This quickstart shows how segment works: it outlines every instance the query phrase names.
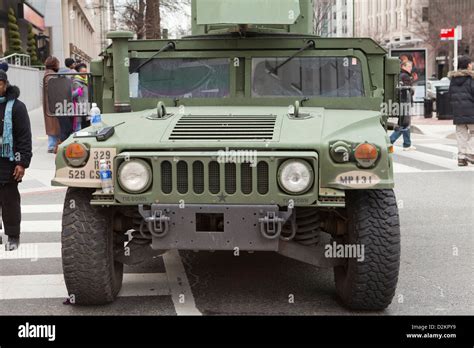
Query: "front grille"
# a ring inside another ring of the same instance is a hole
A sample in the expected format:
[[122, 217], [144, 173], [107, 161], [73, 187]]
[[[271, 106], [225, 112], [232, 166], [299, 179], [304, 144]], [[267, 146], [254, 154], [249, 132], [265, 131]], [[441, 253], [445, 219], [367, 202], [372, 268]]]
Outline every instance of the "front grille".
[[218, 162], [214, 161], [210, 163], [209, 164], [209, 191], [213, 194], [218, 194], [220, 191], [220, 167]]
[[195, 161], [193, 164], [193, 176], [192, 174], [193, 180], [193, 189], [196, 194], [200, 194], [204, 193], [204, 164], [200, 161]]
[[161, 163], [161, 180], [162, 192], [166, 194], [170, 194], [172, 191], [172, 167], [171, 162], [167, 161]]
[[247, 163], [240, 164], [230, 163], [222, 164], [216, 161], [205, 162], [198, 160], [181, 160], [175, 164], [170, 161], [163, 161], [161, 164], [161, 191], [165, 194], [171, 194], [173, 191], [173, 182], [175, 183], [177, 192], [182, 195], [193, 193], [199, 195], [207, 193], [214, 195], [221, 193], [232, 195], [239, 193], [246, 195], [256, 194], [261, 195], [266, 195], [269, 191], [269, 165], [265, 161], [261, 161], [254, 167]]
[[246, 194], [250, 194], [252, 191], [252, 168], [250, 164], [246, 163], [241, 165], [241, 185], [242, 193]]
[[179, 161], [177, 164], [177, 189], [180, 194], [186, 194], [188, 191], [188, 167], [187, 163], [183, 161]]
[[226, 163], [225, 166], [225, 189], [226, 193], [231, 194], [235, 194], [236, 190], [236, 186], [237, 182], [236, 181], [236, 165], [233, 163]]
[[184, 115], [178, 121], [170, 135], [169, 140], [180, 140], [184, 141], [195, 140], [218, 140], [222, 141], [243, 140], [273, 140], [275, 131], [277, 116], [273, 115], [214, 115], [210, 116], [188, 115]]
[[268, 163], [264, 162], [259, 162], [257, 166], [257, 189], [259, 194], [264, 195], [268, 193], [269, 191], [269, 183], [268, 179], [269, 175], [269, 170]]

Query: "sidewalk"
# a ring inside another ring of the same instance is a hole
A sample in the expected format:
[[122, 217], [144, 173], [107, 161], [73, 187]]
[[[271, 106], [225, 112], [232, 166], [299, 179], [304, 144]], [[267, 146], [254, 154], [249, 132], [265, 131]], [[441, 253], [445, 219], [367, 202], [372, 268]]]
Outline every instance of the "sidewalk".
[[422, 116], [413, 116], [412, 119], [412, 123], [411, 130], [412, 128], [412, 133], [417, 134], [425, 135], [437, 138], [448, 139], [456, 139], [455, 132], [455, 126], [452, 120], [439, 120], [436, 118], [432, 118], [426, 119]]
[[48, 138], [45, 132], [43, 111], [41, 107], [34, 110], [30, 110], [29, 113], [31, 123], [33, 142], [33, 156], [30, 168], [26, 170], [26, 174], [23, 181], [19, 186], [20, 194], [29, 194], [34, 193], [55, 191], [64, 189], [51, 186], [51, 181], [54, 176], [55, 168], [55, 155], [47, 153]]

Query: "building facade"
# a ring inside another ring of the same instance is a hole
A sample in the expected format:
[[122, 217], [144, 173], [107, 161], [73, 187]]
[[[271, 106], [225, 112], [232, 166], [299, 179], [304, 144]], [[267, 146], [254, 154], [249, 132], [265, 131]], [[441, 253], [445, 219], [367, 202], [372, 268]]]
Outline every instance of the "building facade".
[[330, 2], [328, 24], [328, 37], [350, 37], [354, 36], [353, 5], [353, 0], [332, 0]]
[[0, 0], [0, 56], [5, 56], [9, 49], [8, 30], [8, 15], [9, 9], [14, 9], [15, 14], [22, 44], [22, 50], [27, 53], [28, 28], [31, 24], [33, 32], [37, 38], [37, 48], [41, 51], [45, 50], [49, 43], [45, 40], [41, 40], [47, 30], [45, 26], [44, 12], [41, 11], [41, 8], [37, 8], [30, 3], [17, 0]]
[[315, 0], [315, 13], [318, 21], [322, 21], [318, 25], [317, 34], [318, 34], [324, 37], [350, 37], [354, 36], [354, 16], [353, 18], [354, 11], [353, 6], [354, 0]]
[[107, 46], [112, 42], [107, 39], [107, 33], [111, 31], [115, 30], [116, 26], [114, 17], [115, 9], [114, 0], [91, 0], [88, 7], [93, 11], [93, 15], [94, 25], [96, 29], [97, 33], [96, 38], [98, 40], [95, 45], [99, 46], [101, 51], [105, 50]]
[[371, 37], [387, 48], [416, 48], [423, 44], [423, 38], [416, 34], [424, 22], [428, 24], [425, 16], [429, 7], [429, 0], [354, 0], [354, 20], [355, 36], [362, 37]]
[[354, 26], [355, 36], [360, 37], [370, 37], [376, 41], [388, 50], [395, 49], [426, 49], [427, 53], [426, 60], [426, 76], [431, 77], [435, 72], [434, 65], [429, 63], [435, 61], [435, 52], [426, 41], [426, 34], [429, 29], [429, 12], [431, 0], [354, 0]]
[[50, 41], [50, 53], [62, 62], [67, 58], [70, 57], [76, 60], [88, 63], [97, 58], [100, 52], [100, 38], [95, 26], [95, 13], [92, 5], [92, 1], [80, 0], [28, 0], [33, 2], [37, 1], [42, 3], [44, 7], [46, 25], [49, 29]]

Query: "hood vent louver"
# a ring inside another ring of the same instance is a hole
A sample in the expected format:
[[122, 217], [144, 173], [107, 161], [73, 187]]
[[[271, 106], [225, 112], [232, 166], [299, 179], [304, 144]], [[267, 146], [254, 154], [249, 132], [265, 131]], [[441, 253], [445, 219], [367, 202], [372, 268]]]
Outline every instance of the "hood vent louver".
[[183, 115], [175, 126], [168, 140], [181, 141], [213, 140], [230, 141], [240, 140], [259, 141], [269, 141], [274, 140], [275, 128], [277, 115]]

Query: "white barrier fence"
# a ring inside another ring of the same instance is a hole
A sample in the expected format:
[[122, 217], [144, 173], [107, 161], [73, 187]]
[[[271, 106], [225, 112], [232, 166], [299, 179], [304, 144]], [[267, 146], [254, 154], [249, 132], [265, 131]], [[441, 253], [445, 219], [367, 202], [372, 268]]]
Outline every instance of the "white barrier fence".
[[33, 110], [42, 106], [42, 83], [44, 72], [34, 68], [21, 66], [10, 65], [8, 72], [7, 72], [10, 84], [17, 86], [20, 90], [21, 94], [19, 99], [25, 104], [28, 110]]

